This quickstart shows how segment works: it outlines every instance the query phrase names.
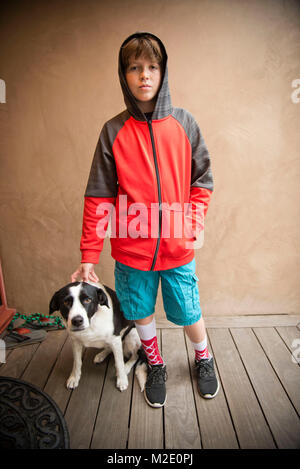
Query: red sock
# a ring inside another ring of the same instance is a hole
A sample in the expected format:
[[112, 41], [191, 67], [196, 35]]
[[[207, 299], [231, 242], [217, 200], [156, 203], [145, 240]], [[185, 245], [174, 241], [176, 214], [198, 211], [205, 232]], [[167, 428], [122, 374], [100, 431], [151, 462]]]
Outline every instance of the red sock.
[[207, 337], [206, 335], [203, 341], [198, 343], [194, 343], [192, 342], [195, 352], [195, 357], [196, 361], [198, 361], [202, 359], [207, 359], [211, 358], [211, 355], [208, 350], [207, 341]]
[[205, 348], [205, 349], [201, 351], [199, 350], [195, 350], [195, 359], [198, 361], [202, 359], [209, 359], [211, 356], [208, 350], [208, 347]]
[[155, 365], [162, 364], [164, 363], [159, 351], [157, 342], [157, 338], [156, 336], [151, 339], [147, 340], [141, 340], [142, 346], [147, 356], [148, 362], [151, 365]]

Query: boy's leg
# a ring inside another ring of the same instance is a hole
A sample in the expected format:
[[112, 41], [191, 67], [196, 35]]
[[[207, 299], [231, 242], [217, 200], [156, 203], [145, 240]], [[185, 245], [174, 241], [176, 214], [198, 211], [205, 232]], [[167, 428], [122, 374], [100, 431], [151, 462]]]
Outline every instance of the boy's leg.
[[147, 358], [147, 379], [144, 392], [145, 400], [150, 406], [158, 408], [163, 406], [166, 401], [166, 389], [165, 382], [167, 378], [166, 367], [159, 351], [157, 341], [155, 317], [152, 315], [149, 317], [135, 321], [137, 331], [141, 340], [142, 346]]
[[194, 348], [195, 352], [195, 360], [198, 361], [202, 359], [208, 359], [212, 357], [208, 349], [206, 331], [203, 317], [201, 317], [200, 320], [191, 325], [185, 326], [184, 325], [184, 329], [192, 344]]
[[152, 366], [155, 365], [160, 365], [164, 363], [162, 358], [160, 354], [157, 342], [156, 325], [154, 314], [148, 317], [135, 321], [136, 328], [142, 344], [143, 349], [147, 357], [148, 364]]
[[160, 271], [161, 277], [164, 306], [168, 320], [178, 325], [184, 326], [185, 331], [193, 345], [195, 352], [195, 363], [197, 371], [197, 378], [198, 390], [202, 397], [211, 398], [217, 394], [219, 388], [219, 384], [214, 369], [214, 360], [208, 350], [205, 326], [201, 311], [199, 293], [197, 283], [198, 279], [195, 273], [195, 259], [189, 263], [176, 268]]
[[195, 364], [197, 372], [197, 378], [198, 390], [201, 396], [205, 398], [211, 398], [215, 397], [219, 389], [219, 384], [214, 369], [214, 360], [208, 349], [207, 342], [207, 338], [203, 316], [201, 319], [192, 325], [184, 326], [184, 329], [190, 340], [195, 350]]
[[156, 300], [159, 283], [159, 275], [157, 271], [143, 271], [129, 267], [116, 261], [115, 270], [115, 286], [117, 295], [121, 305], [121, 309], [126, 319], [133, 320], [141, 340], [142, 346], [147, 358], [147, 378], [144, 395], [147, 403], [153, 407], [160, 407], [164, 405], [166, 398], [166, 393], [165, 382], [167, 377], [166, 372], [166, 367], [158, 350], [154, 314]]

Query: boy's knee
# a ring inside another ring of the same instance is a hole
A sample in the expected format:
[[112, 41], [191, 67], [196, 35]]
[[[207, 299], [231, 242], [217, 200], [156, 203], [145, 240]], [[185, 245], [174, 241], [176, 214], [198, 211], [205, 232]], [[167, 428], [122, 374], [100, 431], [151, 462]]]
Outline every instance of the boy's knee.
[[141, 319], [135, 320], [135, 324], [136, 323], [139, 325], [146, 325], [152, 322], [153, 318], [154, 318], [154, 314], [151, 315]]

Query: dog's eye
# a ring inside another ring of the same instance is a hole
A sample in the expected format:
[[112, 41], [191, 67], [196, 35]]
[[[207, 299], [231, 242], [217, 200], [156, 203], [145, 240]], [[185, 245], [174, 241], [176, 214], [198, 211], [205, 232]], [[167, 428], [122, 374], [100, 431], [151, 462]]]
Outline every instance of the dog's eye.
[[70, 300], [64, 300], [64, 305], [66, 306], [70, 306]]
[[82, 301], [85, 303], [90, 303], [92, 301], [91, 298], [86, 298]]

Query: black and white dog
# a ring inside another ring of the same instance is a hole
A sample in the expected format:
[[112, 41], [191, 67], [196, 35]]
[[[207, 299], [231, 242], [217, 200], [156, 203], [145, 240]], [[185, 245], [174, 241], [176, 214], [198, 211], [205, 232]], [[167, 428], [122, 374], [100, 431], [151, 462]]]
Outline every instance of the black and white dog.
[[[72, 372], [66, 383], [68, 389], [73, 389], [77, 387], [81, 376], [82, 356], [83, 347], [95, 347], [103, 350], [94, 357], [94, 363], [101, 363], [112, 351], [114, 356], [117, 380], [116, 385], [121, 392], [128, 388], [128, 380], [127, 375], [139, 358], [138, 352], [142, 346], [133, 321], [124, 318], [116, 293], [110, 288], [99, 283], [73, 282], [54, 293], [49, 306], [49, 314], [59, 310], [61, 313], [68, 332], [71, 336], [74, 360]], [[146, 378], [146, 371], [145, 364], [139, 363], [136, 368], [136, 373], [141, 390], [143, 391]], [[130, 358], [124, 364], [124, 356]]]

